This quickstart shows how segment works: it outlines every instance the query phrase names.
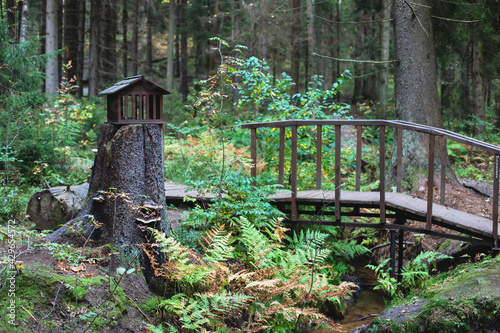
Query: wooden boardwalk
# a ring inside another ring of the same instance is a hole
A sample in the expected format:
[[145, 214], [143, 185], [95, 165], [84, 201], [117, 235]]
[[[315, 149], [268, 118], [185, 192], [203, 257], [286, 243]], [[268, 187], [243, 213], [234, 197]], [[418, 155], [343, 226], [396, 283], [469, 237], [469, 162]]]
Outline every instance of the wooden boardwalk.
[[[404, 230], [414, 232], [428, 234], [475, 243], [483, 244], [489, 246], [493, 245], [493, 229], [491, 219], [471, 214], [437, 204], [432, 205], [431, 224], [442, 228], [438, 231], [422, 227], [408, 226], [406, 221], [413, 221], [426, 222], [429, 217], [427, 213], [428, 201], [405, 194], [388, 192], [385, 193], [385, 208], [382, 213], [389, 219], [386, 223], [375, 223], [341, 222], [335, 211], [335, 203], [338, 202], [340, 216], [357, 217], [357, 216], [380, 217], [381, 213], [380, 198], [380, 192], [367, 192], [345, 191], [340, 192], [340, 198], [336, 200], [335, 191], [328, 191], [317, 190], [313, 191], [297, 191], [296, 198], [299, 216], [305, 218], [294, 221], [289, 221], [293, 223], [334, 225], [350, 227], [366, 227]], [[167, 203], [178, 203], [183, 201], [185, 197], [190, 197], [199, 202], [208, 202], [217, 196], [213, 194], [202, 196], [193, 191], [188, 191], [188, 186], [176, 184], [166, 183], [165, 190]], [[269, 200], [286, 213], [291, 214], [292, 191], [280, 191], [269, 197]], [[458, 233], [450, 233], [450, 230], [457, 231]]]

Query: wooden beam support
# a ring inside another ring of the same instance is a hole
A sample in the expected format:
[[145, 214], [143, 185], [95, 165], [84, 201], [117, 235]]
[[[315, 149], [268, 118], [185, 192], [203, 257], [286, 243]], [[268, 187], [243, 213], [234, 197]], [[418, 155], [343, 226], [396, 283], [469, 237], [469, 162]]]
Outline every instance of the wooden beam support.
[[361, 178], [362, 150], [362, 126], [361, 125], [357, 126], [356, 125], [357, 132], [356, 153], [356, 182], [355, 189], [356, 191], [360, 191]]
[[380, 224], [386, 224], [385, 199], [385, 154], [386, 150], [385, 141], [385, 126], [379, 126], [380, 140], [380, 149], [379, 147], [380, 153], [380, 176], [379, 174], [380, 180], [379, 186], [380, 196]]
[[256, 145], [257, 147], [256, 132], [256, 128], [252, 128], [251, 131], [251, 156], [252, 164], [251, 173], [251, 177], [254, 178], [253, 184], [255, 187], [256, 183], [255, 178], [256, 178], [257, 168], [257, 150]]
[[297, 203], [296, 198], [297, 200], [297, 126], [292, 126], [291, 129], [291, 188], [292, 193], [291, 200], [291, 212], [292, 210], [291, 217], [292, 221], [297, 221], [298, 217], [297, 209], [298, 211]]
[[341, 174], [340, 170], [341, 164], [341, 125], [335, 125], [335, 181], [334, 179], [335, 185], [335, 217], [337, 221], [340, 221], [341, 217], [340, 196], [341, 198]]
[[498, 215], [499, 203], [499, 181], [500, 155], [495, 153], [494, 158], [494, 174], [493, 181], [494, 179], [493, 186], [493, 205], [492, 220], [493, 226], [492, 224], [492, 229], [494, 244], [494, 248], [499, 248], [498, 235], [498, 221], [499, 213]]
[[432, 225], [432, 217], [433, 195], [433, 191], [434, 165], [435, 143], [435, 135], [429, 135], [429, 151], [428, 170], [427, 193], [427, 210], [426, 229], [431, 231]]
[[441, 152], [440, 156], [441, 160], [441, 174], [440, 195], [440, 204], [443, 205], [445, 204], [446, 181], [446, 169], [447, 147], [447, 140], [445, 136], [441, 136], [440, 138], [441, 144]]
[[396, 158], [396, 190], [398, 193], [402, 192], [402, 128], [397, 128], [397, 142], [396, 153], [397, 157]]
[[322, 186], [322, 126], [318, 124], [317, 128], [317, 132], [316, 153], [316, 190], [321, 190]]
[[278, 179], [279, 184], [284, 185], [284, 174], [285, 154], [285, 128], [281, 126], [280, 131], [279, 152], [279, 181]]

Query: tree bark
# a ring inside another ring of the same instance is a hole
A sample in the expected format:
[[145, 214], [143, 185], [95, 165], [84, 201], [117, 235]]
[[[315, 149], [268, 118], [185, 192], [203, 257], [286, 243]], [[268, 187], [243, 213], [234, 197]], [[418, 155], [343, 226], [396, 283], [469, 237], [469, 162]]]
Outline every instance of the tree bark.
[[143, 124], [120, 126], [107, 123], [101, 126], [98, 144], [98, 153], [95, 160], [86, 203], [79, 215], [45, 238], [50, 242], [66, 243], [70, 242], [80, 245], [91, 241], [98, 246], [104, 244], [111, 243], [123, 254], [135, 254], [140, 250], [136, 245], [143, 242], [144, 238], [139, 226], [145, 225], [163, 230], [168, 234], [170, 229], [166, 216], [164, 205], [165, 199], [162, 151], [163, 147], [163, 132], [160, 124]]
[[45, 92], [51, 94], [56, 94], [59, 87], [59, 76], [58, 59], [56, 54], [58, 42], [58, 2], [55, 0], [47, 0], [46, 13], [46, 28], [45, 51], [47, 53], [53, 53], [46, 65], [46, 77]]
[[[394, 2], [395, 9], [394, 16], [395, 53], [399, 63], [395, 66], [395, 87], [396, 115], [397, 119], [437, 127], [442, 127], [442, 121], [438, 101], [434, 44], [430, 13], [431, 0], [417, 0], [413, 2], [399, 1]], [[424, 175], [428, 165], [429, 144], [428, 136], [418, 132], [408, 131], [403, 131], [402, 144], [403, 151], [402, 156], [403, 176], [409, 187], [420, 175]], [[396, 145], [394, 145], [392, 157], [388, 170], [388, 177], [387, 186], [395, 184], [396, 168]], [[435, 157], [436, 164], [441, 160]], [[437, 141], [435, 146], [440, 147]]]
[[173, 90], [174, 74], [174, 49], [175, 45], [176, 25], [176, 0], [171, 0], [169, 10], [169, 28], [168, 33], [167, 66], [167, 90], [171, 91]]

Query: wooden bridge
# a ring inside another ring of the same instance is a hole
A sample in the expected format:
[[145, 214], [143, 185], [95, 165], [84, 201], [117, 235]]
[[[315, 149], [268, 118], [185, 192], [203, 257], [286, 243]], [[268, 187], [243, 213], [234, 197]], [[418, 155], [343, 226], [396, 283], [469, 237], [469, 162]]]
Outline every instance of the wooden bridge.
[[[283, 211], [289, 215], [289, 222], [308, 224], [319, 224], [352, 227], [360, 227], [383, 228], [391, 230], [391, 254], [395, 252], [395, 231], [399, 230], [399, 251], [402, 251], [403, 235], [405, 231], [427, 234], [490, 246], [494, 251], [498, 251], [499, 164], [500, 147], [446, 130], [402, 121], [376, 120], [288, 120], [282, 121], [244, 124], [240, 127], [251, 130], [251, 158], [254, 164], [251, 173], [254, 178], [257, 174], [258, 153], [257, 148], [258, 129], [267, 128], [279, 130], [279, 183], [284, 185], [285, 161], [289, 160], [290, 165], [289, 190], [276, 193], [269, 198]], [[444, 205], [446, 193], [446, 168], [440, 168], [440, 203], [433, 202], [435, 166], [447, 165], [447, 141], [453, 141], [473, 147], [492, 154], [494, 166], [492, 176], [493, 190], [491, 219], [470, 214]], [[423, 200], [403, 193], [401, 183], [403, 166], [402, 162], [402, 137], [404, 131], [416, 131], [428, 136], [429, 152], [439, 151], [438, 158], [435, 162], [435, 154], [428, 154], [427, 200]], [[368, 127], [379, 127], [379, 191], [361, 192], [362, 136], [363, 130]], [[316, 138], [316, 152], [315, 156], [316, 172], [315, 190], [301, 191], [297, 190], [298, 170], [298, 127], [308, 127], [308, 131]], [[354, 126], [356, 139], [356, 182], [354, 191], [342, 191], [341, 176], [341, 152], [342, 130], [347, 126]], [[334, 166], [334, 191], [322, 191], [322, 168], [323, 142], [322, 133], [325, 126], [331, 127], [334, 132], [335, 141]], [[397, 132], [395, 144], [396, 160], [396, 192], [386, 192], [386, 131], [392, 129]], [[173, 184], [166, 187], [167, 202], [177, 200], [186, 195], [186, 187]], [[342, 217], [376, 217], [379, 222], [375, 223], [346, 222]], [[410, 226], [407, 221], [420, 221], [422, 226]], [[290, 157], [285, 156], [285, 147], [288, 141], [290, 148]], [[440, 145], [436, 146], [436, 137]], [[289, 134], [285, 135], [287, 128]]]

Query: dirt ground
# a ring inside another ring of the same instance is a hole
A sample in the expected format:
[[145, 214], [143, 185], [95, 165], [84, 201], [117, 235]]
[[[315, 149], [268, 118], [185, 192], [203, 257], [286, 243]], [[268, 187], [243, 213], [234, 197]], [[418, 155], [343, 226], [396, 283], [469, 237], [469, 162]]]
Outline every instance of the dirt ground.
[[[24, 245], [16, 249], [16, 263], [18, 267], [15, 279], [16, 288], [14, 297], [10, 297], [5, 288], [0, 291], [0, 309], [4, 308], [6, 300], [13, 299], [16, 305], [14, 325], [6, 325], [10, 318], [5, 315], [8, 311], [0, 311], [0, 324], [3, 328], [2, 332], [110, 332], [150, 332], [146, 324], [155, 324], [155, 300], [157, 296], [150, 292], [140, 272], [134, 271], [120, 279], [118, 276], [109, 277], [105, 270], [109, 260], [110, 252], [101, 249], [89, 254], [88, 258], [75, 267], [64, 261], [55, 259], [48, 249]], [[95, 263], [90, 262], [92, 257], [103, 258]], [[2, 252], [6, 249], [3, 245]]]

